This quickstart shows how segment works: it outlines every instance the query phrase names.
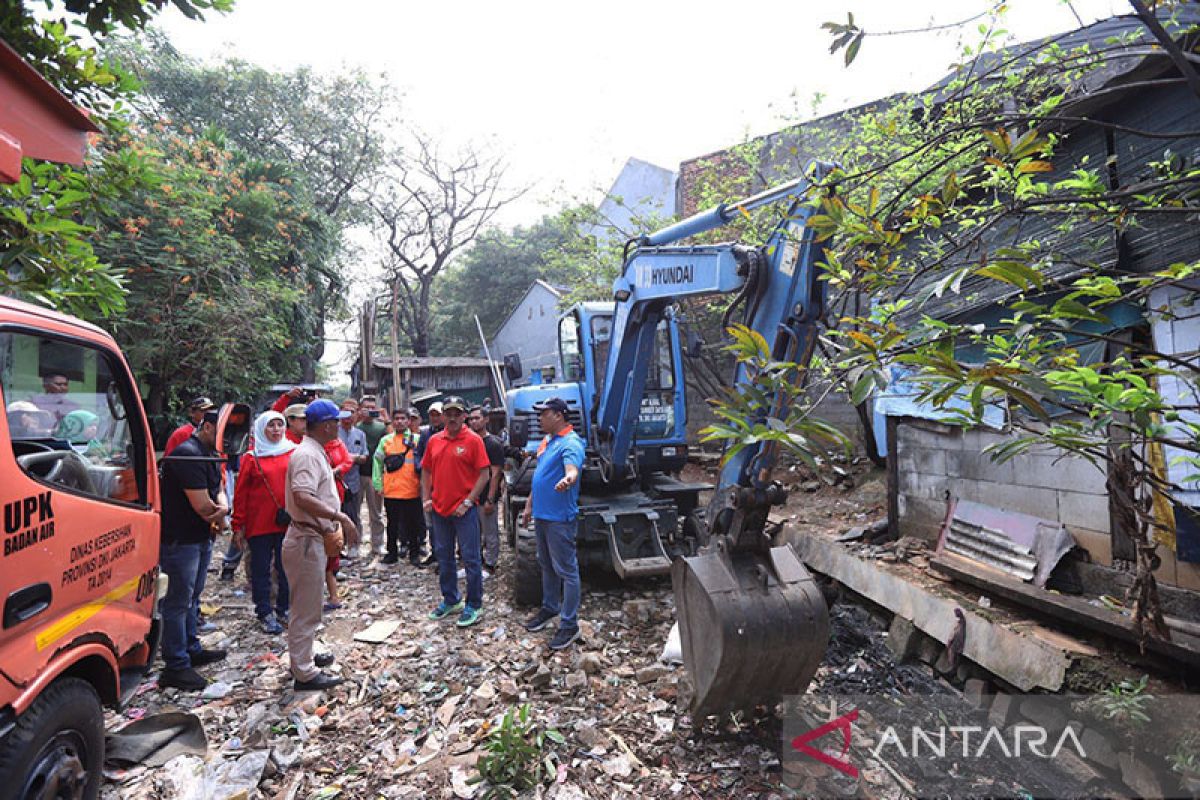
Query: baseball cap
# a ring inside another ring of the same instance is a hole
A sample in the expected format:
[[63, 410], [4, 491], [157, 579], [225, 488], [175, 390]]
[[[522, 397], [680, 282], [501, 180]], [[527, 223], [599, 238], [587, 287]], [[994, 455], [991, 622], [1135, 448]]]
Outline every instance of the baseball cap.
[[456, 396], [449, 396], [442, 403], [434, 405], [440, 405], [443, 412], [453, 409], [466, 412], [467, 408], [465, 401], [460, 397]]
[[318, 424], [329, 420], [344, 419], [351, 416], [351, 412], [341, 410], [332, 401], [325, 399], [316, 399], [306, 407], [305, 416], [308, 424]]
[[205, 396], [198, 396], [190, 401], [188, 405], [189, 410], [194, 411], [205, 411], [214, 408], [215, 406], [212, 400]]
[[556, 397], [552, 397], [540, 402], [534, 404], [533, 409], [537, 411], [548, 410], [556, 411], [565, 417], [569, 410], [568, 404], [560, 398]]
[[284, 416], [287, 418], [298, 417], [304, 417], [306, 414], [307, 405], [303, 403], [298, 403], [287, 406], [284, 412]]
[[36, 413], [41, 410], [34, 403], [27, 401], [15, 401], [7, 405], [7, 411], [10, 413], [19, 412]]
[[433, 402], [427, 409], [429, 413], [442, 413], [444, 406], [443, 402]]

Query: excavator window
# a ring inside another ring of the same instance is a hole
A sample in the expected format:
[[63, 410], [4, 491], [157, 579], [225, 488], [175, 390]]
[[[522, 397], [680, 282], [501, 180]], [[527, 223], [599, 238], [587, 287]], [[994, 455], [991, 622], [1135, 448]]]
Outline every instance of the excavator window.
[[561, 320], [559, 334], [560, 340], [559, 344], [563, 370], [563, 380], [567, 382], [584, 381], [584, 371], [582, 354], [580, 344], [579, 320], [575, 314], [570, 314]]

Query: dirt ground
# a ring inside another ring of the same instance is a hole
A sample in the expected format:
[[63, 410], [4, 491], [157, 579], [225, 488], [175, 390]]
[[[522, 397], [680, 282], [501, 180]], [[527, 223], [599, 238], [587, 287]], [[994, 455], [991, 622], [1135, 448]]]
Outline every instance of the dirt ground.
[[[529, 702], [535, 724], [560, 731], [565, 742], [549, 747], [554, 754], [552, 782], [528, 795], [554, 798], [609, 797], [776, 798], [805, 794], [900, 797], [900, 784], [884, 770], [867, 770], [855, 785], [833, 778], [817, 766], [803, 776], [784, 776], [780, 764], [781, 724], [776, 714], [696, 721], [687, 713], [685, 670], [658, 661], [675, 616], [669, 580], [653, 579], [627, 584], [593, 577], [586, 580], [581, 611], [582, 643], [563, 653], [552, 653], [546, 646], [551, 630], [530, 635], [519, 624], [528, 612], [511, 604], [511, 552], [506, 544], [498, 572], [485, 583], [485, 621], [469, 630], [425, 618], [438, 599], [435, 573], [402, 563], [393, 567], [358, 559], [343, 566], [343, 608], [327, 614], [320, 641], [337, 656], [334, 670], [347, 682], [326, 694], [292, 692], [283, 636], [268, 636], [256, 626], [245, 579], [220, 583], [216, 557], [206, 596], [219, 631], [205, 637], [205, 645], [229, 649], [226, 661], [201, 670], [213, 681], [207, 696], [147, 684], [121, 716], [109, 715], [110, 731], [136, 718], [170, 710], [186, 710], [200, 717], [208, 739], [207, 761], [185, 756], [164, 766], [110, 771], [101, 795], [106, 798], [266, 797], [271, 798], [401, 798], [482, 796], [485, 787], [470, 783], [487, 736], [507, 709]], [[886, 646], [885, 626], [860, 607], [840, 603], [831, 611], [832, 643], [813, 683], [814, 691], [912, 693], [946, 691], [927, 667], [896, 664]], [[860, 465], [847, 485], [814, 485], [801, 474], [784, 513], [794, 523], [834, 532], [878, 517], [883, 505], [882, 476]], [[385, 619], [399, 622], [398, 629], [379, 645], [355, 641], [354, 634]], [[234, 779], [239, 770], [250, 773], [240, 785]]]

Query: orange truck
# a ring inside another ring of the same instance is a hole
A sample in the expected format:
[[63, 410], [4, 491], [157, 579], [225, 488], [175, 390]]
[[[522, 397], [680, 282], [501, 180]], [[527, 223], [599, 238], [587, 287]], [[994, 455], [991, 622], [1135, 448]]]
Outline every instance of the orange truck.
[[[4, 523], [0, 562], [0, 798], [94, 798], [100, 785], [104, 746], [103, 704], [120, 708], [152, 665], [159, 637], [157, 601], [166, 590], [166, 576], [159, 576], [160, 500], [155, 455], [147, 419], [131, 372], [113, 337], [90, 323], [0, 296], [0, 494]], [[240, 452], [249, 432], [250, 410], [247, 405], [224, 405], [217, 425], [221, 454]]]
[[0, 395], [6, 412], [0, 416], [0, 499], [5, 515], [0, 560], [0, 797], [90, 797], [98, 790], [104, 749], [103, 704], [118, 705], [127, 698], [152, 663], [159, 634], [155, 604], [159, 589], [159, 494], [152, 440], [135, 382], [113, 338], [94, 325], [0, 296]]
[[[104, 705], [120, 707], [153, 663], [158, 639], [157, 600], [165, 591], [165, 578], [159, 575], [160, 502], [155, 453], [136, 383], [115, 341], [96, 325], [0, 296], [0, 503], [3, 507], [3, 534], [0, 538], [0, 799], [95, 798], [99, 790], [104, 752]], [[0, 40], [0, 184], [20, 181], [24, 157], [81, 165], [89, 136], [99, 128]], [[226, 404], [219, 415], [218, 438], [223, 453], [239, 452], [249, 433], [250, 407]]]

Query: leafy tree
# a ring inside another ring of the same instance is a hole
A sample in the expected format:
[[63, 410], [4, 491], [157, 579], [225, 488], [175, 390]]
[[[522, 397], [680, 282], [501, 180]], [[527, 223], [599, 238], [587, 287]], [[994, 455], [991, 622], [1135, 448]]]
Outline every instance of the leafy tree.
[[[1168, 496], [1197, 489], [1196, 476], [1162, 468], [1163, 450], [1178, 463], [1200, 464], [1200, 373], [1194, 352], [1177, 352], [1138, 329], [1123, 334], [1115, 315], [1136, 306], [1145, 319], [1171, 318], [1195, 300], [1195, 259], [1170, 264], [1155, 259], [1154, 237], [1182, 235], [1199, 209], [1200, 169], [1187, 157], [1198, 136], [1185, 125], [1147, 131], [1093, 112], [1099, 98], [1117, 91], [1188, 89], [1192, 81], [1151, 30], [1130, 26], [1127, 33], [1099, 43], [1073, 45], [1066, 35], [1025, 46], [1002, 48], [1002, 11], [981, 26], [981, 44], [966, 50], [961, 68], [931, 92], [896, 99], [852, 116], [849, 131], [798, 149], [795, 136], [781, 136], [745, 163], [743, 176], [762, 166], [794, 172], [803, 152], [833, 151], [842, 168], [809, 198], [818, 211], [811, 221], [823, 248], [821, 268], [832, 292], [819, 361], [859, 403], [886, 384], [892, 364], [913, 370], [927, 400], [954, 414], [961, 424], [977, 424], [989, 403], [1008, 405], [1011, 436], [991, 451], [999, 460], [1041, 450], [1086, 458], [1106, 470], [1119, 516], [1114, 521], [1136, 544], [1137, 575], [1131, 594], [1136, 622], [1147, 635], [1168, 637], [1156, 592], [1157, 547], [1172, 536]], [[1102, 143], [1113, 136], [1154, 143], [1155, 155], [1146, 160], [1094, 157], [1074, 144], [1090, 136]], [[1126, 77], [1124, 85], [1097, 89], [1133, 57], [1147, 59], [1147, 71]], [[1165, 29], [1191, 46], [1187, 26], [1169, 18], [1169, 6], [1159, 14]], [[1178, 101], [1194, 108], [1196, 99], [1183, 91]], [[774, 432], [782, 421], [767, 421], [764, 429]]]
[[111, 142], [102, 156], [110, 172], [138, 171], [129, 182], [138, 188], [112, 200], [96, 247], [100, 256], [120, 271], [130, 288], [127, 312], [108, 322], [134, 370], [148, 388], [148, 410], [161, 415], [185, 395], [201, 389], [217, 397], [247, 396], [283, 375], [293, 374], [300, 354], [312, 348], [312, 342], [297, 337], [296, 313], [312, 290], [300, 265], [305, 255], [329, 250], [330, 235], [295, 188], [292, 174], [284, 167], [263, 164], [231, 149], [219, 133], [194, 137], [160, 123], [148, 131], [134, 128]]
[[321, 248], [294, 251], [307, 292], [295, 302], [291, 338], [308, 344], [299, 354], [299, 368], [289, 367], [283, 374], [313, 381], [323, 352], [326, 320], [344, 314], [343, 297], [347, 286], [345, 228], [368, 221], [367, 189], [378, 177], [385, 149], [382, 133], [392, 125], [399, 102], [386, 82], [355, 71], [319, 75], [306, 67], [289, 72], [272, 72], [235, 59], [205, 64], [180, 54], [160, 37], [150, 37], [145, 45], [124, 41], [115, 51], [126, 66], [144, 82], [144, 94], [137, 103], [144, 119], [170, 119], [178, 130], [219, 130], [231, 147], [270, 169], [286, 168], [290, 195], [309, 208], [310, 224], [324, 229]]
[[[81, 170], [65, 165], [39, 164], [26, 160], [23, 166], [25, 177], [17, 184], [0, 188], [0, 290], [41, 301], [70, 313], [93, 318], [115, 313], [124, 306], [121, 278], [95, 255], [90, 239], [98, 219], [106, 213], [107, 204], [129, 186], [121, 181], [139, 173], [136, 169], [117, 176], [92, 167]], [[118, 30], [139, 31], [166, 5], [165, 0], [73, 0], [62, 6], [18, 0], [0, 0], [0, 37], [69, 99], [91, 112], [93, 120], [110, 136], [119, 133], [128, 122], [128, 103], [138, 87], [136, 81], [104, 58], [92, 41], [105, 39]], [[227, 11], [232, 0], [174, 0], [173, 5], [195, 19], [208, 10]], [[34, 13], [40, 5], [48, 11]]]

